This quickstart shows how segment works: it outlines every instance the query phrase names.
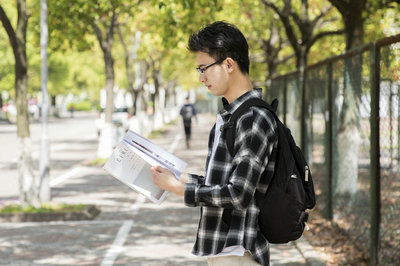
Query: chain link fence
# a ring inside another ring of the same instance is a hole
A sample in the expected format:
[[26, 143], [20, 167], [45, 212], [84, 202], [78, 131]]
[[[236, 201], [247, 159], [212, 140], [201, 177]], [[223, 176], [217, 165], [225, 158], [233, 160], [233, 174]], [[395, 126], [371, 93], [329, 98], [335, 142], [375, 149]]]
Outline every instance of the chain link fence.
[[[371, 264], [394, 265], [400, 261], [400, 145], [400, 35], [396, 35], [355, 49], [339, 56], [333, 57], [308, 67], [304, 71], [304, 88], [301, 88], [300, 70], [273, 79], [268, 90], [268, 102], [276, 97], [280, 100], [278, 114], [294, 134], [297, 143], [304, 139], [303, 150], [311, 165], [318, 198], [317, 204], [327, 219], [332, 220], [353, 242], [355, 247], [364, 253], [366, 258], [370, 259]], [[305, 102], [301, 102], [303, 89], [305, 94]], [[306, 136], [300, 136], [302, 131]]]
[[400, 154], [400, 103], [399, 99], [400, 83], [400, 38], [383, 41], [378, 43], [380, 76], [380, 88], [379, 92], [380, 106], [379, 110], [380, 154], [380, 202], [381, 206], [380, 213], [381, 217], [380, 230], [380, 262], [384, 265], [394, 264], [399, 263], [400, 259], [400, 170], [399, 166]]

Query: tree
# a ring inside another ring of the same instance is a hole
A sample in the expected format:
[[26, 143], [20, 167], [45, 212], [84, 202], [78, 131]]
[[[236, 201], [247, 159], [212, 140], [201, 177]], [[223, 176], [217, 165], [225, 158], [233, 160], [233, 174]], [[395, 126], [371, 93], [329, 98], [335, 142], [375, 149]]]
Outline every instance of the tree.
[[[154, 89], [151, 93], [151, 99], [156, 109], [159, 107], [156, 100], [160, 89], [165, 89], [167, 96], [171, 94], [168, 90], [176, 87], [170, 85], [179, 83], [183, 85], [187, 88], [194, 85], [196, 80], [194, 70], [192, 75], [181, 74], [187, 72], [188, 66], [193, 66], [193, 61], [187, 60], [190, 57], [189, 52], [185, 53], [186, 48], [187, 38], [192, 32], [199, 30], [199, 25], [203, 25], [212, 21], [215, 17], [216, 12], [222, 8], [217, 1], [184, 1], [168, 0], [166, 1], [150, 1], [143, 3], [141, 10], [137, 14], [136, 19], [141, 22], [134, 25], [134, 29], [141, 32], [141, 44], [138, 50], [138, 59], [146, 61], [149, 72], [149, 81], [154, 85]], [[174, 81], [171, 83], [167, 81]]]
[[82, 41], [84, 36], [94, 33], [103, 54], [105, 73], [106, 104], [105, 111], [105, 124], [101, 131], [98, 150], [98, 157], [105, 158], [109, 156], [112, 152], [113, 138], [112, 114], [114, 107], [114, 89], [115, 77], [113, 49], [114, 33], [115, 35], [119, 23], [118, 19], [126, 14], [133, 15], [132, 9], [141, 2], [139, 1], [115, 0], [111, 1], [103, 0], [99, 1], [93, 0], [89, 1], [77, 0], [66, 3], [61, 1], [52, 2], [52, 14], [54, 17], [53, 23], [54, 29], [63, 32], [67, 32], [72, 44], [88, 49], [87, 41]]
[[[264, 79], [265, 84], [269, 84], [274, 76], [278, 75], [278, 66], [279, 66], [287, 62], [294, 57], [294, 55], [287, 40], [284, 36], [284, 32], [281, 23], [274, 21], [279, 19], [278, 15], [273, 13], [269, 8], [265, 8], [263, 3], [258, 0], [249, 0], [240, 2], [236, 8], [242, 12], [235, 21], [245, 21], [249, 23], [249, 26], [244, 29], [246, 37], [249, 42], [250, 52], [250, 57], [251, 61], [267, 67], [260, 70]], [[256, 69], [252, 63], [252, 78], [258, 80], [259, 80]], [[287, 68], [284, 70], [288, 71], [293, 69]], [[227, 12], [233, 13], [233, 9]], [[241, 22], [240, 27], [245, 26]]]
[[124, 53], [125, 72], [128, 85], [128, 90], [131, 94], [132, 100], [133, 105], [130, 111], [133, 116], [137, 114], [137, 102], [140, 96], [144, 89], [144, 85], [148, 82], [147, 72], [149, 65], [147, 61], [139, 58], [138, 53], [139, 48], [140, 48], [142, 32], [134, 29], [132, 25], [134, 23], [127, 23], [124, 25], [120, 24], [117, 29], [118, 34]]
[[93, 21], [91, 25], [100, 45], [103, 54], [105, 65], [106, 85], [105, 83], [106, 94], [105, 125], [102, 129], [99, 144], [98, 153], [98, 157], [105, 158], [111, 154], [112, 150], [112, 137], [113, 133], [112, 118], [112, 114], [114, 107], [114, 59], [112, 53], [112, 46], [118, 18], [115, 7], [111, 6], [111, 8], [107, 13], [111, 12], [110, 16], [99, 21]]
[[310, 152], [306, 145], [306, 138], [307, 134], [305, 120], [306, 122], [306, 97], [305, 68], [307, 64], [308, 55], [311, 47], [315, 44], [317, 40], [330, 35], [342, 34], [343, 30], [324, 30], [324, 26], [332, 20], [326, 15], [331, 11], [332, 6], [323, 5], [317, 8], [311, 8], [308, 0], [302, 0], [300, 4], [296, 5], [290, 0], [284, 0], [283, 6], [269, 0], [262, 0], [265, 5], [275, 11], [278, 15], [282, 23], [289, 41], [294, 51], [296, 58], [296, 68], [300, 71], [299, 76], [298, 87], [302, 104], [301, 109], [295, 112], [298, 115], [304, 115], [296, 121], [302, 121], [300, 126], [301, 146], [304, 149], [306, 157], [309, 157]]
[[[362, 89], [362, 67], [362, 55], [358, 55], [345, 60], [345, 64], [343, 84], [343, 103], [337, 108], [340, 110], [337, 136], [338, 158], [336, 162], [337, 176], [336, 193], [343, 194], [353, 194], [357, 192], [358, 188], [357, 182], [358, 178], [358, 160], [359, 146], [361, 141], [360, 132], [360, 108]], [[387, 8], [391, 3], [395, 2], [399, 3], [399, 1], [389, 0], [380, 1], [374, 0], [329, 0], [337, 9], [342, 16], [345, 27], [344, 32], [345, 34], [346, 52], [360, 46], [364, 43], [364, 29], [366, 19], [377, 10]]]
[[[0, 58], [3, 60], [0, 60], [0, 87], [2, 92], [0, 95], [0, 108], [9, 100], [10, 96], [12, 95], [15, 88], [14, 83], [14, 64], [12, 46], [11, 48], [10, 43], [5, 31], [0, 31]], [[0, 113], [2, 112], [1, 108]]]
[[27, 99], [28, 83], [28, 66], [26, 52], [26, 37], [29, 15], [25, 0], [17, 0], [17, 11], [18, 15], [16, 28], [13, 27], [10, 20], [5, 11], [2, 4], [0, 4], [0, 19], [7, 34], [12, 47], [15, 61], [14, 69], [15, 71], [15, 94], [17, 110], [17, 123], [18, 149], [19, 153], [18, 158], [18, 172], [19, 182], [20, 200], [21, 204], [37, 206], [39, 205], [39, 199], [36, 185], [36, 181], [34, 177], [30, 134], [29, 123]]

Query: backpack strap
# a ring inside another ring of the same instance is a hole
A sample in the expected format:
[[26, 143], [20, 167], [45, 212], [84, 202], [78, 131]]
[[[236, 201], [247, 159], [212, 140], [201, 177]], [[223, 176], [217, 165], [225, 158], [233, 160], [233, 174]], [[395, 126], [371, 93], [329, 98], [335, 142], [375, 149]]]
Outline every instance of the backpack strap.
[[227, 147], [230, 154], [233, 158], [234, 152], [234, 145], [236, 126], [236, 122], [240, 116], [241, 117], [250, 107], [256, 106], [259, 106], [267, 109], [274, 115], [275, 119], [277, 119], [276, 110], [278, 104], [278, 100], [274, 99], [272, 102], [272, 106], [268, 104], [263, 100], [260, 98], [251, 98], [240, 105], [237, 109], [232, 115], [227, 123], [223, 126], [223, 130], [227, 129], [226, 133], [226, 137]]

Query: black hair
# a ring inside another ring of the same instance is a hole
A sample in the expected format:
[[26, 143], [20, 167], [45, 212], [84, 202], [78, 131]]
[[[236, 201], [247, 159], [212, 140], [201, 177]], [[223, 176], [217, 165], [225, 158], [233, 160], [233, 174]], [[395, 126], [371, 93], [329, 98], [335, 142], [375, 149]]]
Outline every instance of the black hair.
[[203, 52], [208, 54], [217, 61], [230, 57], [238, 63], [241, 72], [245, 73], [249, 73], [249, 65], [248, 44], [244, 36], [238, 28], [232, 24], [221, 21], [217, 21], [207, 25], [203, 28], [190, 36], [188, 43], [188, 49], [192, 52]]

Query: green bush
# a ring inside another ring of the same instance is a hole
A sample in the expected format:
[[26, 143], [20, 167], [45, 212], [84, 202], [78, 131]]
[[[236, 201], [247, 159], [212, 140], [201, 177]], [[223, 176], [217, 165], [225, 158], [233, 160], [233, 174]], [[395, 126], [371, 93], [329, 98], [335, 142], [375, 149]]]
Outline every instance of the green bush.
[[83, 101], [81, 102], [74, 103], [70, 103], [67, 105], [67, 109], [70, 110], [73, 105], [75, 111], [88, 111], [92, 110], [92, 103], [89, 101]]
[[88, 205], [78, 204], [61, 204], [55, 205], [43, 204], [41, 207], [37, 208], [32, 206], [28, 206], [24, 207], [20, 205], [16, 204], [10, 204], [12, 205], [7, 205], [3, 207], [0, 209], [0, 213], [6, 214], [7, 213], [39, 213], [60, 212], [78, 212], [84, 210], [87, 206]]

